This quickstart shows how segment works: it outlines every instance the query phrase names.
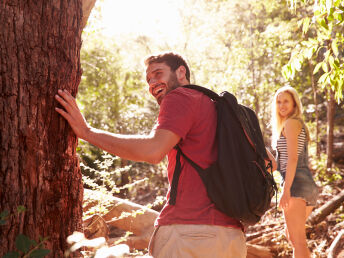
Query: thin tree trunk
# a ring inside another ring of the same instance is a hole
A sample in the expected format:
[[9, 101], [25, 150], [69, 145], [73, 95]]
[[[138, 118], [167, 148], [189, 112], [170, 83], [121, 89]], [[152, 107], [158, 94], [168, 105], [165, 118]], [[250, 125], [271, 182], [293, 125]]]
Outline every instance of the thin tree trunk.
[[320, 150], [319, 131], [319, 113], [317, 101], [317, 89], [315, 81], [313, 72], [313, 68], [314, 68], [311, 60], [309, 60], [310, 71], [311, 83], [313, 91], [313, 99], [315, 107], [315, 116], [316, 130], [315, 134], [316, 150], [316, 156], [319, 160], [320, 156]]
[[[252, 86], [254, 98], [254, 108], [257, 115], [258, 115], [260, 107], [259, 106], [259, 101], [257, 93], [257, 84], [255, 67], [255, 63], [254, 46], [253, 39], [254, 35], [254, 31], [252, 23], [252, 19], [250, 25], [251, 37], [252, 35], [251, 42], [251, 49], [250, 53], [251, 57], [251, 62], [250, 66], [252, 77]], [[254, 16], [254, 14], [250, 14], [253, 16]]]
[[[51, 250], [50, 257], [62, 257], [67, 247], [66, 238], [76, 230], [82, 231], [82, 208], [83, 190], [78, 160], [76, 153], [77, 139], [64, 119], [56, 113], [54, 96], [58, 89], [67, 89], [75, 96], [81, 75], [80, 61], [82, 6], [81, 0], [2, 0], [0, 4], [0, 115], [1, 141], [0, 160], [1, 164], [0, 175], [0, 212], [6, 210], [10, 212], [7, 223], [0, 228], [0, 256], [15, 249], [15, 238], [20, 233], [38, 241], [40, 236], [49, 238], [45, 247]], [[16, 211], [18, 205], [26, 206], [25, 214], [18, 215]]]
[[328, 98], [327, 113], [327, 149], [326, 147], [327, 155], [327, 168], [331, 168], [332, 167], [333, 159], [333, 144], [334, 134], [333, 136], [334, 130], [334, 124], [335, 104], [335, 99], [334, 94], [335, 94], [333, 90], [329, 89], [328, 92], [329, 94]]

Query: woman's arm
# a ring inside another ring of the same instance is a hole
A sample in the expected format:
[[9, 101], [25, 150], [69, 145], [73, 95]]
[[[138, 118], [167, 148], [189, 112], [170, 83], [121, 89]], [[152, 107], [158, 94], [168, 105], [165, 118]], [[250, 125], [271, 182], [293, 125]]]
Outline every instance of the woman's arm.
[[[277, 169], [277, 165], [276, 160], [272, 153], [270, 152], [268, 148], [266, 148], [266, 153], [267, 151], [268, 156], [272, 163], [272, 171], [275, 171]], [[269, 162], [265, 160], [266, 166], [267, 166]]]
[[286, 171], [286, 175], [283, 189], [283, 193], [280, 202], [280, 208], [287, 208], [290, 198], [290, 191], [292, 183], [294, 179], [297, 165], [298, 157], [297, 153], [298, 141], [298, 135], [300, 134], [302, 126], [298, 120], [294, 119], [288, 119], [285, 123], [284, 129], [287, 145], [287, 151], [288, 157]]

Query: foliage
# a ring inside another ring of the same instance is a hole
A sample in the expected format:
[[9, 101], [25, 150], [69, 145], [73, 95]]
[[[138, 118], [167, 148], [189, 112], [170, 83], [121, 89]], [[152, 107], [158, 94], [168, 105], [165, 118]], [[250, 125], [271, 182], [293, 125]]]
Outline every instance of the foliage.
[[[118, 166], [114, 166], [114, 162], [118, 161], [119, 157], [114, 157], [104, 152], [103, 156], [102, 154], [103, 161], [96, 160], [94, 163], [98, 166], [94, 169], [82, 163], [80, 164], [84, 171], [83, 176], [84, 187], [90, 189], [97, 191], [100, 195], [98, 202], [98, 205], [85, 212], [83, 216], [88, 216], [96, 214], [100, 216], [108, 212], [107, 207], [112, 201], [105, 196], [111, 195], [128, 198], [137, 202], [140, 203], [146, 192], [151, 196], [147, 205], [147, 200], [145, 204], [148, 208], [161, 205], [163, 201], [163, 196], [166, 194], [167, 184], [165, 176], [162, 172], [165, 168], [163, 163], [154, 166], [150, 165], [142, 166], [143, 164], [133, 162], [129, 165], [124, 167]], [[121, 182], [124, 173], [128, 173], [130, 179], [125, 182]], [[142, 168], [150, 168], [149, 170], [145, 170]], [[156, 200], [152, 203], [149, 203], [153, 200]], [[86, 202], [83, 206], [87, 206]], [[91, 173], [88, 176], [87, 173]]]
[[[283, 73], [286, 78], [294, 78], [296, 70], [300, 72], [302, 63], [306, 60], [316, 60], [316, 65], [313, 71], [314, 74], [323, 72], [318, 81], [323, 90], [330, 89], [334, 91], [338, 103], [343, 99], [344, 69], [344, 6], [341, 0], [330, 1], [320, 0], [319, 2], [315, 2], [313, 12], [300, 20], [298, 24], [307, 38], [297, 44], [293, 51], [290, 59], [288, 63], [284, 68]], [[308, 1], [303, 0], [306, 5], [310, 5]], [[295, 0], [291, 3], [297, 2]]]
[[334, 166], [333, 168], [327, 168], [327, 163], [326, 165], [327, 160], [327, 156], [324, 152], [320, 155], [320, 159], [311, 159], [311, 166], [312, 168], [315, 172], [315, 178], [322, 186], [331, 184], [335, 182], [340, 182], [342, 179], [341, 171], [338, 167]]
[[[34, 240], [23, 234], [18, 234], [16, 237], [15, 241], [16, 251], [11, 251], [6, 253], [3, 257], [4, 258], [20, 258], [18, 257], [27, 258], [39, 258], [44, 257], [50, 253], [50, 250], [46, 249], [44, 249], [44, 243], [47, 241], [48, 237], [44, 238], [40, 237], [38, 243]], [[7, 220], [11, 216], [9, 212], [9, 211], [6, 210], [0, 213], [0, 226], [6, 224]], [[18, 206], [17, 209], [17, 213], [18, 215], [25, 212], [26, 208], [23, 206]]]
[[[125, 134], [144, 134], [149, 133], [155, 121], [157, 115], [158, 107], [153, 98], [149, 95], [146, 84], [142, 78], [142, 72], [134, 69], [130, 71], [126, 68], [122, 62], [123, 58], [120, 53], [120, 49], [116, 44], [109, 42], [103, 42], [91, 34], [85, 36], [87, 42], [81, 52], [81, 57], [83, 69], [83, 76], [79, 87], [79, 91], [77, 100], [86, 119], [91, 126], [118, 133]], [[129, 193], [128, 189], [119, 189], [118, 187], [137, 181], [145, 177], [151, 177], [145, 173], [152, 170], [153, 165], [141, 163], [136, 163], [116, 157], [111, 160], [111, 167], [112, 171], [109, 180], [104, 180], [103, 173], [95, 173], [95, 169], [99, 169], [98, 165], [102, 166], [102, 162], [110, 162], [110, 158], [104, 156], [101, 150], [85, 142], [81, 141], [77, 150], [81, 157], [83, 165], [81, 167], [83, 174], [93, 179], [100, 184], [105, 184], [108, 190], [113, 189], [123, 197]], [[96, 164], [97, 159], [100, 163]], [[114, 183], [118, 186], [114, 187]]]
[[[132, 200], [136, 197], [135, 193], [145, 193], [150, 191], [147, 177], [119, 187], [116, 184], [117, 180], [113, 178], [114, 174], [121, 174], [126, 170], [130, 170], [131, 166], [113, 169], [113, 163], [120, 159], [104, 152], [102, 156], [103, 161], [96, 160], [97, 169], [90, 168], [81, 163], [84, 171], [91, 171], [96, 175], [100, 175], [96, 179], [83, 175], [84, 186], [93, 190], [94, 190], [92, 197], [86, 198], [90, 203], [85, 200], [83, 204], [84, 210], [83, 217], [84, 221], [93, 216], [97, 215], [101, 217], [111, 211], [108, 209], [114, 209], [112, 196], [113, 196], [124, 190], [128, 190], [130, 193], [130, 199]], [[94, 255], [98, 255], [109, 252], [113, 255], [116, 253], [120, 254], [129, 252], [126, 245], [121, 245], [132, 233], [128, 232], [118, 240], [116, 242], [114, 247], [108, 247], [104, 238], [87, 239], [83, 233], [79, 232], [75, 232], [67, 238], [67, 241], [71, 246], [66, 253], [67, 256], [83, 247], [92, 248], [93, 251], [88, 251], [86, 257], [94, 257]], [[155, 206], [161, 206], [164, 201], [164, 198], [161, 191], [156, 191], [156, 198], [151, 198], [152, 202], [144, 203], [143, 208], [130, 212], [123, 212], [117, 217], [111, 219], [121, 219], [129, 216], [134, 217], [138, 214], [144, 213], [147, 208], [152, 208]], [[162, 171], [161, 167], [157, 167], [157, 171]], [[158, 183], [153, 181], [153, 185], [158, 185]], [[98, 204], [93, 204], [95, 199]], [[163, 189], [168, 188], [165, 185]], [[162, 181], [161, 177], [158, 181]], [[150, 195], [154, 195], [152, 192]]]

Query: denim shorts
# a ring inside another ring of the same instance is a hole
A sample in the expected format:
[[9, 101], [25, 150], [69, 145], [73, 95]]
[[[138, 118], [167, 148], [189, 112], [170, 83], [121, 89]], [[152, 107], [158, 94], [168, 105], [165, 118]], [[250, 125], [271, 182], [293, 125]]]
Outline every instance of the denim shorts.
[[[297, 168], [296, 171], [295, 175], [291, 188], [291, 195], [292, 197], [301, 198], [305, 200], [307, 206], [315, 206], [319, 193], [318, 186], [316, 185], [308, 168]], [[285, 174], [281, 173], [284, 181], [285, 178]]]

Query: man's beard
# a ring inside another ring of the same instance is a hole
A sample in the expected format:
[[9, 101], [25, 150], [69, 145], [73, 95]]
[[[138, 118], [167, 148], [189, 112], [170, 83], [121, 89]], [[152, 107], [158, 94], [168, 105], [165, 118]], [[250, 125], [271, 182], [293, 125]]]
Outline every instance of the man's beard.
[[[181, 86], [182, 86], [179, 82], [175, 73], [171, 73], [166, 84], [166, 91], [165, 95], [169, 93], [171, 91]], [[164, 96], [161, 98], [157, 99], [158, 104], [160, 105]]]
[[167, 83], [167, 93], [181, 86], [181, 84], [179, 82], [175, 73], [171, 73], [169, 77], [169, 79]]

